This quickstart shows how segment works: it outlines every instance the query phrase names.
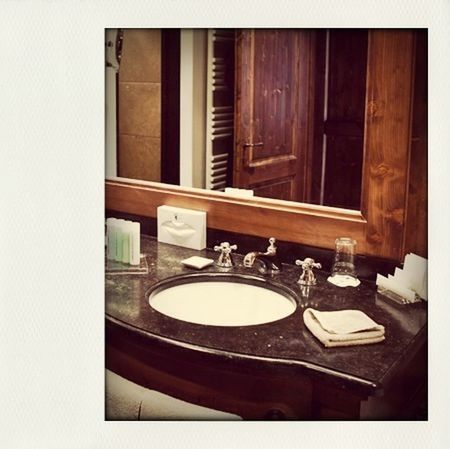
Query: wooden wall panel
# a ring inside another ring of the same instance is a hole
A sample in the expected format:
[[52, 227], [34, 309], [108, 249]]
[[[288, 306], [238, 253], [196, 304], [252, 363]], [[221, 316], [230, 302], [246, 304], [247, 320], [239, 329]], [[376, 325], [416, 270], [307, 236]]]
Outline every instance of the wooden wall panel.
[[428, 205], [427, 190], [428, 181], [427, 174], [428, 169], [427, 158], [427, 127], [428, 123], [427, 104], [428, 99], [427, 90], [428, 83], [427, 78], [427, 30], [417, 30], [416, 35], [415, 70], [414, 91], [414, 104], [412, 122], [411, 157], [408, 191], [408, 199], [405, 232], [405, 253], [413, 252], [426, 258], [428, 254], [427, 239], [428, 235], [427, 220]]
[[409, 167], [410, 133], [410, 124], [412, 100], [414, 35], [412, 31], [404, 30], [377, 30], [369, 32], [369, 41], [367, 95], [365, 128], [365, 158], [363, 172], [362, 212], [368, 221], [367, 238], [368, 251], [373, 255], [400, 260], [403, 254], [403, 235], [405, 223], [407, 186]]

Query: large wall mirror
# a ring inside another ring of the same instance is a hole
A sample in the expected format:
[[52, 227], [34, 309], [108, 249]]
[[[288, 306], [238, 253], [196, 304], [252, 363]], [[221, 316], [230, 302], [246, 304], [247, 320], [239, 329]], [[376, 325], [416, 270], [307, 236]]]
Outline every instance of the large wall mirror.
[[250, 189], [259, 196], [360, 210], [368, 37], [368, 30], [351, 29], [347, 30], [183, 30], [123, 29], [108, 31], [107, 71], [113, 76], [107, 76], [108, 108], [112, 111], [108, 128], [114, 128], [116, 143], [116, 176], [218, 190], [230, 187]]
[[[276, 210], [287, 204], [317, 205], [317, 214], [336, 214], [344, 220], [361, 223], [355, 232], [365, 241], [362, 247], [366, 252], [397, 259], [405, 251], [407, 207], [412, 226], [426, 218], [426, 186], [427, 30], [307, 29], [194, 29], [108, 29], [106, 35], [106, 176], [161, 183], [221, 192], [230, 187], [251, 190], [255, 196]], [[419, 245], [426, 246], [426, 231]]]

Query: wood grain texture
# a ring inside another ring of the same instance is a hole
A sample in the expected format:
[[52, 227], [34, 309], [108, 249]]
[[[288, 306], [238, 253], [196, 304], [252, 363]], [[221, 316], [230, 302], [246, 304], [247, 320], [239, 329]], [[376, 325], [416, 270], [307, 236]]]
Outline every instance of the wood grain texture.
[[344, 136], [341, 134], [337, 133], [328, 135], [326, 140], [327, 144], [327, 153], [325, 163], [325, 172], [326, 174], [324, 182], [323, 204], [331, 206], [359, 210], [360, 206], [362, 175], [361, 171], [363, 160], [363, 136]]
[[365, 156], [363, 172], [362, 211], [368, 222], [366, 241], [369, 253], [387, 258], [401, 260], [403, 249], [403, 234], [405, 222], [407, 185], [409, 168], [410, 142], [410, 130], [413, 78], [413, 32], [406, 30], [377, 30], [369, 32], [368, 66], [365, 129]]
[[[363, 180], [360, 212], [261, 198], [249, 200], [231, 198], [221, 193], [116, 178], [106, 182], [106, 207], [116, 211], [152, 217], [156, 217], [156, 207], [165, 204], [208, 211], [208, 227], [262, 237], [274, 236], [279, 239], [324, 248], [334, 249], [334, 239], [339, 236], [348, 236], [358, 240], [358, 254], [380, 257], [400, 262], [405, 252], [413, 251], [425, 256], [427, 252], [426, 159], [426, 43], [415, 46], [413, 30], [378, 30], [369, 32], [366, 100], [365, 109]], [[241, 104], [242, 120], [236, 123], [240, 136], [250, 139], [254, 136], [243, 133], [242, 126], [251, 122], [253, 105]], [[236, 101], [242, 103], [242, 90], [252, 88], [252, 78], [248, 77], [237, 84]], [[286, 182], [279, 194], [292, 187], [292, 183]], [[259, 187], [278, 188], [265, 183], [261, 178]], [[242, 154], [237, 153], [235, 164], [242, 164]], [[250, 39], [248, 35], [238, 34], [238, 40]], [[415, 48], [421, 49], [416, 61], [414, 57]], [[411, 148], [411, 116], [414, 122]], [[243, 58], [237, 58], [237, 65], [242, 64]], [[414, 89], [414, 71], [417, 84]]]
[[230, 197], [222, 193], [153, 183], [147, 183], [121, 179], [106, 181], [106, 209], [156, 218], [158, 205], [168, 205], [207, 211], [207, 224], [209, 228], [220, 229], [238, 233], [263, 237], [273, 236], [279, 240], [301, 243], [324, 248], [334, 249], [334, 242], [337, 236], [345, 235], [358, 240], [358, 254], [366, 254], [364, 240], [366, 224], [360, 213], [346, 210], [301, 204], [285, 201], [274, 205], [272, 200], [262, 198], [248, 199], [239, 199]]
[[428, 123], [427, 104], [428, 99], [427, 92], [427, 69], [428, 65], [427, 56], [427, 30], [419, 30], [415, 32], [416, 38], [414, 96], [414, 102], [412, 122], [411, 163], [408, 187], [408, 198], [405, 234], [404, 253], [413, 252], [427, 259], [428, 254], [427, 247], [428, 230], [427, 225], [427, 212], [428, 207], [427, 190], [428, 181], [427, 176], [428, 169], [427, 160], [428, 149], [427, 132]]
[[241, 30], [238, 34], [236, 49], [236, 137], [233, 185], [245, 188], [252, 188], [261, 183], [276, 183], [278, 178], [291, 178], [291, 184], [285, 184], [286, 189], [280, 188], [271, 192], [279, 199], [288, 199], [294, 201], [304, 201], [305, 197], [306, 163], [310, 134], [309, 130], [311, 97], [310, 91], [311, 63], [311, 32], [307, 30], [278, 30], [258, 29], [256, 30]]
[[173, 397], [193, 403], [236, 414], [247, 420], [264, 419], [274, 419], [270, 412], [280, 412], [285, 419], [306, 419], [311, 417], [310, 405], [312, 401], [311, 380], [297, 372], [294, 376], [284, 368], [264, 367], [264, 370], [250, 370], [243, 364], [231, 359], [223, 361], [215, 357], [203, 357], [190, 350], [181, 350], [174, 345], [153, 345], [129, 334], [106, 322], [108, 342], [106, 352], [107, 368], [129, 380], [147, 388], [163, 392]]
[[361, 182], [363, 151], [364, 118], [366, 90], [367, 52], [367, 41], [368, 31], [355, 29], [349, 30], [316, 30], [314, 53], [314, 121], [312, 155], [310, 164], [311, 180], [308, 184], [308, 202], [359, 210], [361, 199]]
[[281, 178], [274, 181], [269, 181], [268, 183], [264, 183], [260, 185], [252, 186], [255, 195], [260, 197], [271, 198], [276, 198], [284, 200], [289, 200], [292, 196], [293, 185], [292, 178]]
[[356, 29], [348, 30], [338, 30], [329, 30], [329, 58], [328, 95], [326, 120], [334, 121], [332, 120], [357, 124], [361, 125], [361, 133], [364, 117], [364, 111], [366, 80], [367, 50], [367, 30], [360, 30]]

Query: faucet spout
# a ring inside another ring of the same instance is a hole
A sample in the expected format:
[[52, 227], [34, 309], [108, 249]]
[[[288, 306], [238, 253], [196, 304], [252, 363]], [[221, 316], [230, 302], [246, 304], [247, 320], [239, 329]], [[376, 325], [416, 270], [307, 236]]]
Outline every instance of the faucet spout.
[[257, 251], [250, 252], [245, 255], [243, 262], [245, 267], [252, 267], [257, 259], [261, 264], [259, 271], [263, 274], [275, 274], [279, 272], [282, 268], [281, 262], [278, 258], [274, 238], [270, 238], [269, 241], [270, 244], [265, 253]]

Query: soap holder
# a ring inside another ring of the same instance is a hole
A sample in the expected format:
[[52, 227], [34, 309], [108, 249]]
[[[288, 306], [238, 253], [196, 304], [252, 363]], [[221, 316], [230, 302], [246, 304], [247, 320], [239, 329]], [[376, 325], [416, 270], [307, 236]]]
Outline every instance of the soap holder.
[[211, 259], [197, 256], [193, 256], [188, 258], [181, 261], [182, 264], [188, 267], [193, 268], [200, 270], [204, 268], [213, 264], [215, 260]]
[[378, 297], [382, 297], [384, 299], [388, 299], [398, 304], [404, 305], [409, 304], [413, 304], [422, 301], [420, 297], [416, 294], [413, 300], [408, 300], [402, 296], [392, 291], [382, 287], [378, 286], [377, 289], [377, 295]]
[[106, 274], [110, 275], [123, 274], [148, 274], [148, 266], [145, 255], [140, 254], [140, 265], [132, 265], [120, 262], [114, 260], [110, 260], [106, 259], [105, 264], [105, 268]]

